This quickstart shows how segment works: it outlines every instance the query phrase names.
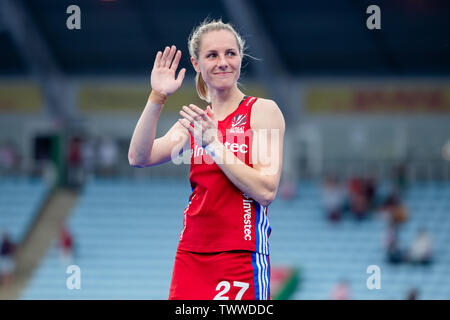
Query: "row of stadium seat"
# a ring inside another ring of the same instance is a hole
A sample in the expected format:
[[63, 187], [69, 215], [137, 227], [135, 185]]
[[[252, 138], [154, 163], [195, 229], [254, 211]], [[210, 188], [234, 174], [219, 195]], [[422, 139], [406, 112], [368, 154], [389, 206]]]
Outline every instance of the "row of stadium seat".
[[[82, 290], [70, 290], [66, 288], [66, 266], [59, 258], [55, 243], [37, 270], [23, 295], [23, 299], [167, 299], [174, 257], [182, 222], [182, 212], [190, 192], [190, 186], [183, 181], [171, 181], [165, 184], [161, 181], [139, 181], [137, 187], [133, 180], [121, 179], [93, 180], [86, 186], [78, 204], [73, 210], [69, 223], [70, 228], [75, 236], [76, 249], [73, 263], [80, 267], [82, 274]], [[446, 206], [435, 206], [436, 210], [426, 211], [411, 204], [411, 193], [419, 196], [422, 186], [412, 186], [405, 196], [405, 203], [410, 211], [410, 219], [402, 228], [400, 235], [401, 245], [406, 246], [414, 237], [419, 228], [425, 224], [432, 236], [435, 244], [436, 260], [430, 267], [403, 265], [392, 266], [386, 263], [383, 242], [386, 224], [379, 214], [375, 213], [365, 221], [356, 222], [349, 215], [337, 224], [331, 224], [325, 218], [322, 208], [319, 183], [313, 181], [300, 184], [296, 198], [289, 202], [279, 199], [269, 207], [269, 217], [272, 227], [270, 243], [272, 265], [294, 266], [300, 269], [300, 281], [292, 299], [329, 299], [331, 291], [340, 279], [347, 279], [351, 288], [351, 299], [405, 299], [407, 289], [419, 287], [421, 299], [450, 299], [450, 277], [447, 268], [450, 263], [450, 252], [445, 244], [449, 242], [450, 218], [443, 211]], [[378, 265], [381, 270], [381, 290], [370, 290], [366, 287], [367, 269], [371, 265]], [[430, 199], [422, 199], [424, 206], [433, 206]]]
[[8, 232], [13, 242], [17, 243], [21, 243], [44, 202], [50, 189], [43, 180], [36, 178], [2, 177], [0, 180], [0, 232]]

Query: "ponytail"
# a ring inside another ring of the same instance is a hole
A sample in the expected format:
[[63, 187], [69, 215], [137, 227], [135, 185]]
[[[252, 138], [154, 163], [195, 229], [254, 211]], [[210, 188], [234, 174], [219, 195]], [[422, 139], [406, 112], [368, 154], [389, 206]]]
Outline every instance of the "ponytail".
[[196, 89], [198, 94], [201, 99], [206, 101], [206, 102], [210, 103], [210, 99], [207, 86], [205, 82], [202, 77], [201, 73], [199, 71], [196, 76]]

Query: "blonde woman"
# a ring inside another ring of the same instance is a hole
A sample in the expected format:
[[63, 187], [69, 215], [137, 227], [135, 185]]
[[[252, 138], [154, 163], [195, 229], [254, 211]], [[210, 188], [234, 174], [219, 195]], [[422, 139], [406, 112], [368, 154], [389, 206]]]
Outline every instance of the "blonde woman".
[[184, 225], [177, 250], [169, 295], [169, 299], [215, 299], [230, 300], [248, 299], [253, 300], [270, 299], [270, 268], [268, 240], [271, 230], [267, 213], [268, 206], [275, 198], [280, 181], [285, 123], [282, 113], [274, 101], [245, 95], [238, 87], [242, 60], [244, 56], [244, 40], [231, 25], [218, 20], [204, 22], [192, 31], [188, 43], [191, 63], [197, 74], [196, 85], [199, 96], [209, 104], [205, 110], [192, 104], [182, 107], [180, 113], [181, 117], [164, 136], [154, 139], [159, 115], [167, 98], [181, 86], [186, 70], [182, 69], [175, 75], [182, 53], [173, 46], [157, 53], [151, 76], [151, 94], [133, 134], [129, 152], [129, 161], [132, 166], [139, 167], [153, 166], [169, 161], [173, 155], [178, 155], [185, 143], [190, 141], [191, 157], [190, 182], [192, 189], [188, 204], [184, 211]]

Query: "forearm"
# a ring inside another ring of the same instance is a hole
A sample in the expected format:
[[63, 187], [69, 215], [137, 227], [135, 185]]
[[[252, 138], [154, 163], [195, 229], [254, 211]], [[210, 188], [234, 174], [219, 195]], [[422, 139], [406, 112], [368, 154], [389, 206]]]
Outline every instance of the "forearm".
[[264, 206], [268, 206], [274, 199], [277, 191], [278, 182], [276, 178], [277, 174], [264, 174], [258, 170], [249, 166], [236, 157], [234, 153], [228, 149], [221, 143], [215, 139], [206, 149], [208, 154], [211, 155], [214, 160], [231, 182], [239, 189], [247, 195], [255, 200]]
[[156, 104], [149, 99], [136, 125], [130, 144], [128, 157], [131, 165], [142, 165], [149, 159], [154, 140], [156, 135], [156, 131], [158, 119], [163, 106], [162, 104]]

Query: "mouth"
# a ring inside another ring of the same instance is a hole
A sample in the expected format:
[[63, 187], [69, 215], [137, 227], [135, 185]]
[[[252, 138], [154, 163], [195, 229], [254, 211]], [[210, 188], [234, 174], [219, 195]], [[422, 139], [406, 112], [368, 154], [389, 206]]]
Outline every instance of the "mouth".
[[214, 73], [215, 75], [222, 76], [226, 76], [232, 74], [232, 72], [220, 72], [218, 73]]

